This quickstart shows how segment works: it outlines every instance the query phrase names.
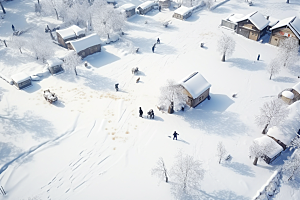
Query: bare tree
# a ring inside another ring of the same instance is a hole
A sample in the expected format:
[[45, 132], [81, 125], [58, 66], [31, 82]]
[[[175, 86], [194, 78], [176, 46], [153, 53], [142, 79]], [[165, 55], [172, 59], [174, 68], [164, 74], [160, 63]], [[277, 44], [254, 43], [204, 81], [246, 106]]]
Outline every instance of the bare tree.
[[278, 52], [278, 54], [277, 56], [282, 63], [284, 67], [288, 67], [290, 66], [298, 60], [298, 54], [299, 46], [298, 42], [295, 38], [289, 37], [283, 40], [280, 40]]
[[255, 119], [256, 124], [260, 126], [264, 126], [265, 124], [265, 130], [270, 126], [278, 125], [281, 123], [288, 117], [289, 111], [286, 104], [281, 100], [279, 99], [274, 99], [270, 101], [265, 103], [264, 103], [262, 108], [260, 108], [260, 115], [256, 116]]
[[219, 165], [223, 159], [224, 160], [227, 153], [226, 149], [225, 148], [225, 147], [222, 142], [219, 142], [217, 148], [217, 156], [219, 159]]
[[82, 65], [82, 60], [80, 56], [78, 56], [76, 52], [71, 52], [71, 53], [67, 55], [64, 59], [64, 63], [63, 65], [66, 71], [74, 71], [76, 76], [78, 75], [77, 73], [77, 69], [76, 67], [80, 65], [81, 63]]
[[152, 169], [151, 174], [156, 176], [161, 179], [165, 179], [166, 182], [168, 182], [168, 174], [164, 161], [162, 157], [160, 157], [156, 164], [156, 166]]
[[223, 34], [219, 40], [218, 43], [218, 50], [222, 55], [222, 61], [225, 62], [225, 55], [226, 57], [232, 55], [233, 51], [234, 53], [235, 47], [235, 42], [232, 37], [229, 36], [225, 34]]
[[288, 180], [290, 181], [293, 177], [300, 174], [300, 154], [299, 150], [296, 150], [291, 157], [288, 158], [288, 160], [284, 161], [283, 170], [283, 172], [289, 176]]
[[202, 167], [202, 163], [198, 160], [196, 160], [193, 156], [187, 155], [183, 155], [182, 152], [179, 152], [177, 158], [177, 159], [171, 171], [172, 173], [172, 178], [174, 175], [174, 179], [177, 183], [179, 187], [182, 191], [187, 192], [191, 189], [197, 188], [200, 186], [200, 182], [204, 177], [205, 171]]
[[267, 71], [270, 75], [270, 79], [271, 81], [271, 77], [274, 75], [278, 74], [280, 71], [280, 63], [278, 59], [273, 59], [269, 64], [267, 67]]
[[161, 94], [159, 98], [160, 104], [169, 108], [168, 112], [171, 113], [175, 112], [174, 111], [174, 107], [178, 109], [185, 105], [188, 97], [187, 96], [184, 92], [184, 89], [178, 84], [173, 80], [167, 80], [167, 85], [163, 87], [160, 88], [161, 92]]
[[207, 9], [210, 10], [212, 7], [214, 3], [214, 1], [212, 0], [206, 0], [205, 3]]
[[12, 47], [18, 49], [22, 55], [22, 48], [26, 45], [26, 41], [23, 37], [19, 36], [12, 36], [11, 39], [12, 43]]
[[264, 156], [265, 156], [274, 150], [274, 147], [272, 143], [260, 144], [256, 141], [255, 140], [249, 148], [249, 157], [254, 159], [253, 165], [257, 165], [258, 159], [264, 158]]

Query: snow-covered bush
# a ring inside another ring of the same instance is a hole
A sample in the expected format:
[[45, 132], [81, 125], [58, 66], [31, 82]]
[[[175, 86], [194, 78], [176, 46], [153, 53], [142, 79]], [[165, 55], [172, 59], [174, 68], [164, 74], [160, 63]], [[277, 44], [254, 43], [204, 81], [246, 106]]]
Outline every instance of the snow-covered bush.
[[278, 58], [281, 62], [284, 67], [289, 67], [297, 61], [299, 60], [298, 55], [299, 45], [297, 40], [291, 37], [290, 37], [283, 40], [280, 40], [278, 52], [277, 56]]
[[65, 71], [74, 71], [76, 76], [78, 75], [77, 73], [77, 69], [76, 69], [81, 63], [82, 65], [82, 60], [80, 56], [78, 56], [76, 52], [72, 51], [74, 52], [70, 52], [64, 59], [63, 68], [64, 66]]
[[294, 177], [295, 176], [299, 176], [300, 174], [300, 152], [299, 150], [295, 150], [295, 151], [291, 157], [288, 157], [288, 160], [284, 161], [283, 170], [284, 173], [289, 176], [288, 180], [292, 180]]

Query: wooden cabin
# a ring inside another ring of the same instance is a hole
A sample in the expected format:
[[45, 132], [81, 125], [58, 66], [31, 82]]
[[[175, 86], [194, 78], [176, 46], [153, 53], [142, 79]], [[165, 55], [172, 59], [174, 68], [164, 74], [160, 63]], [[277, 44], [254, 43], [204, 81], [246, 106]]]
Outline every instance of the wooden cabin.
[[57, 58], [51, 58], [53, 59], [48, 59], [47, 61], [48, 65], [48, 69], [51, 74], [54, 75], [58, 74], [64, 71], [62, 67], [63, 61]]
[[207, 82], [207, 81], [200, 73], [196, 72], [192, 74], [183, 79], [179, 84], [184, 88], [184, 90], [188, 97], [187, 104], [192, 107], [195, 107], [202, 102], [207, 98], [209, 98], [209, 92], [211, 85], [211, 84]]
[[293, 102], [294, 96], [294, 94], [290, 91], [283, 91], [281, 94], [281, 98], [285, 103], [289, 105], [293, 103], [294, 101]]
[[84, 58], [89, 55], [93, 54], [97, 52], [101, 52], [101, 42], [100, 37], [96, 34], [92, 34], [90, 35], [77, 40], [67, 42], [68, 49], [73, 50], [80, 56], [83, 58]]
[[23, 72], [16, 74], [12, 76], [11, 75], [12, 82], [13, 80], [13, 85], [18, 89], [23, 89], [32, 85], [31, 81], [31, 77], [25, 73]]
[[292, 17], [281, 20], [274, 26], [270, 29], [272, 31], [269, 43], [275, 46], [279, 46], [280, 42], [281, 41], [285, 39], [290, 37], [295, 38], [295, 40], [300, 46], [300, 19], [294, 16], [295, 17]]
[[159, 7], [160, 5], [162, 9], [165, 9], [170, 7], [171, 5], [171, 1], [169, 0], [159, 0]]
[[153, 1], [147, 1], [143, 3], [136, 8], [138, 14], [143, 15], [144, 15], [153, 9], [155, 5], [156, 6], [157, 4]]
[[251, 13], [243, 17], [237, 21], [236, 33], [242, 35], [247, 38], [257, 41], [266, 33], [268, 26], [268, 25], [270, 22], [261, 14], [256, 11], [256, 12]]
[[181, 6], [181, 7], [175, 10], [173, 15], [172, 17], [182, 20], [185, 20], [192, 15], [192, 8], [184, 7], [186, 6]]
[[62, 46], [67, 48], [67, 46], [66, 42], [72, 40], [78, 39], [84, 37], [85, 35], [85, 30], [78, 27], [79, 26], [73, 25], [65, 29], [57, 30], [56, 31], [57, 36], [57, 40]]
[[243, 17], [245, 15], [239, 14], [230, 14], [229, 16], [224, 19], [222, 19], [221, 24], [222, 27], [224, 27], [234, 30], [236, 30], [237, 25], [237, 21]]
[[120, 6], [119, 10], [120, 8], [121, 12], [125, 12], [127, 18], [132, 16], [136, 14], [135, 9], [136, 11], [136, 6], [132, 4], [128, 3], [129, 4], [125, 4], [121, 6]]

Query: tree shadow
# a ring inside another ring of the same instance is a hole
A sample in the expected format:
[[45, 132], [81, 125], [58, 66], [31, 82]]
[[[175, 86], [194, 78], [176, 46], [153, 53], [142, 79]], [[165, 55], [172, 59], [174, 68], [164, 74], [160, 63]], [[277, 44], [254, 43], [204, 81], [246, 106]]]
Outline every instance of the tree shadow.
[[243, 70], [254, 71], [264, 70], [266, 64], [263, 62], [258, 62], [242, 58], [230, 58], [226, 61], [230, 63], [230, 67], [235, 67], [239, 68]]
[[83, 84], [88, 87], [95, 90], [114, 90], [114, 88], [115, 82], [112, 80], [106, 77], [100, 75], [93, 72], [91, 71], [85, 70], [81, 72], [80, 77], [83, 81]]
[[1, 166], [2, 164], [7, 162], [11, 160], [19, 154], [21, 153], [21, 149], [13, 144], [14, 143], [9, 142], [5, 143], [4, 142], [0, 142], [0, 162]]
[[291, 83], [296, 83], [297, 82], [296, 79], [288, 77], [280, 77], [282, 76], [271, 79], [276, 82], [280, 82]]
[[229, 162], [231, 163], [226, 163], [222, 165], [232, 170], [238, 174], [251, 177], [255, 177], [255, 174], [254, 174], [252, 169], [247, 165], [241, 163], [235, 162]]
[[82, 60], [87, 62], [94, 67], [98, 68], [106, 65], [118, 61], [116, 60], [120, 60], [120, 57], [116, 56], [115, 55], [110, 53], [106, 51], [105, 52], [105, 47], [102, 47], [101, 52], [96, 53], [92, 55], [88, 56]]
[[28, 88], [20, 89], [23, 90], [28, 93], [33, 93], [41, 89], [41, 86], [35, 82], [32, 82], [32, 86], [26, 87]]
[[189, 145], [190, 143], [182, 139], [177, 139], [177, 141], [182, 142]]

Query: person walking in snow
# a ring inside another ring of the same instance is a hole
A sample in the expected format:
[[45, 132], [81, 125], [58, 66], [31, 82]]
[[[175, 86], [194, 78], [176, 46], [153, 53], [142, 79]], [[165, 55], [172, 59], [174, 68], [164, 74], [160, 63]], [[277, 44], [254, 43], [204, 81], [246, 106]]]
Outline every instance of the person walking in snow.
[[158, 38], [157, 40], [157, 44], [160, 44], [160, 39]]
[[143, 112], [140, 106], [139, 109], [139, 117], [142, 117], [143, 119]]
[[15, 33], [15, 28], [13, 24], [12, 25], [12, 29]]
[[161, 6], [159, 6], [159, 12], [161, 12]]
[[151, 117], [150, 118], [154, 119], [154, 112], [152, 108], [151, 113]]
[[115, 88], [117, 92], [119, 88], [118, 87], [119, 83], [115, 84]]
[[175, 131], [174, 130], [173, 137], [174, 135], [173, 140], [176, 139], [177, 141], [177, 135], [180, 135]]

